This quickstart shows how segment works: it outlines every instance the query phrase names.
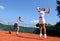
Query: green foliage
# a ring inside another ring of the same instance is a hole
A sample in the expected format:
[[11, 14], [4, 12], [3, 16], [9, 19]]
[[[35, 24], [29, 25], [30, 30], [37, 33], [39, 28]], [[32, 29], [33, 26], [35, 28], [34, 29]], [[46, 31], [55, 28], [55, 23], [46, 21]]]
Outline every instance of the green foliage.
[[60, 19], [60, 1], [57, 0], [57, 9], [56, 9], [58, 13], [57, 15], [58, 15]]
[[55, 25], [57, 32], [58, 35], [60, 35], [60, 20], [59, 23], [58, 21], [56, 25]]

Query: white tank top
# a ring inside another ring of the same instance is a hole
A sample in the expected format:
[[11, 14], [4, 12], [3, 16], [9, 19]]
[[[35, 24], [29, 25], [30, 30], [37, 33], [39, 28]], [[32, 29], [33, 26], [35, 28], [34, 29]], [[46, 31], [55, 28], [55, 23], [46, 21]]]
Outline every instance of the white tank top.
[[40, 11], [40, 15], [39, 16], [43, 18], [44, 18], [45, 12], [46, 11]]
[[18, 24], [21, 22], [18, 20], [15, 22]]

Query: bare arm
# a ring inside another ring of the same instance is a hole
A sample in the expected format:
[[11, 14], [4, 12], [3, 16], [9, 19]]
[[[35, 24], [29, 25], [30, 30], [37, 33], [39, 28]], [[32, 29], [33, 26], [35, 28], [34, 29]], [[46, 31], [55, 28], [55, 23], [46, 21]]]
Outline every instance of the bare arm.
[[51, 13], [50, 12], [50, 8], [48, 8], [48, 12], [44, 12], [47, 14]]
[[38, 7], [36, 9], [40, 14], [40, 8]]
[[25, 22], [21, 19], [19, 19], [20, 22]]

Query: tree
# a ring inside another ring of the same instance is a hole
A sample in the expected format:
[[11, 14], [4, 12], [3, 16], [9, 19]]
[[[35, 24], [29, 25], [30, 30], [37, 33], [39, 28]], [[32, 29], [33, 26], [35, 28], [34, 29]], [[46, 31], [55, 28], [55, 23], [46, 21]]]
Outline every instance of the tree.
[[56, 9], [58, 13], [57, 15], [60, 19], [60, 0], [57, 0], [57, 9]]

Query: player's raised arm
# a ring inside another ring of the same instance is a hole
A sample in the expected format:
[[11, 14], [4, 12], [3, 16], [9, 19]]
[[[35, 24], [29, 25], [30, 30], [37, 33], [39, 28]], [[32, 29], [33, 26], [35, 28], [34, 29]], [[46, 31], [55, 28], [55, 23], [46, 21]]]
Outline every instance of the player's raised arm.
[[48, 8], [48, 12], [44, 12], [47, 14], [51, 13], [50, 12], [50, 8]]
[[41, 10], [40, 7], [37, 7], [36, 10], [40, 13]]

